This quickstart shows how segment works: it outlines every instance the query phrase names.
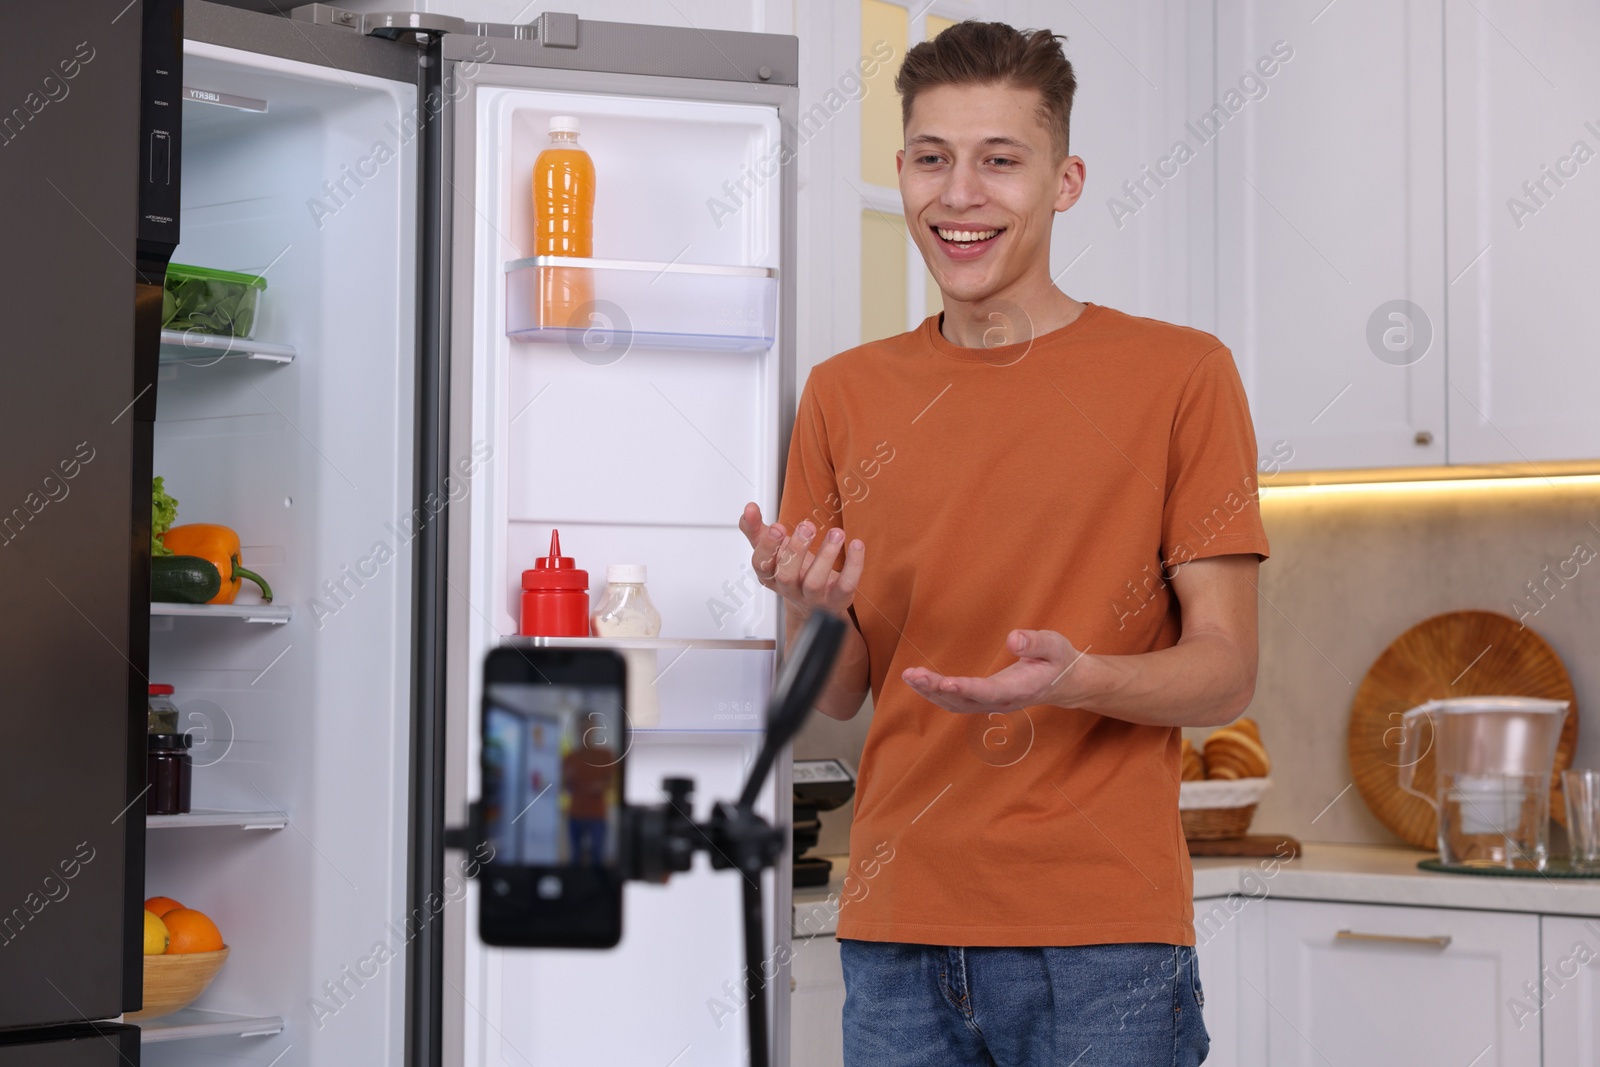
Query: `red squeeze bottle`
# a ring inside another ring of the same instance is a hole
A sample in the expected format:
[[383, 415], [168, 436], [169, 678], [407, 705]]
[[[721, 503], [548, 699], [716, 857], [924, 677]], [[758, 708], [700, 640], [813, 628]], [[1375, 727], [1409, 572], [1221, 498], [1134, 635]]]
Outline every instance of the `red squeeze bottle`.
[[553, 530], [548, 557], [536, 559], [534, 568], [522, 572], [521, 636], [589, 636], [588, 572], [575, 567], [575, 558], [561, 556], [559, 531]]

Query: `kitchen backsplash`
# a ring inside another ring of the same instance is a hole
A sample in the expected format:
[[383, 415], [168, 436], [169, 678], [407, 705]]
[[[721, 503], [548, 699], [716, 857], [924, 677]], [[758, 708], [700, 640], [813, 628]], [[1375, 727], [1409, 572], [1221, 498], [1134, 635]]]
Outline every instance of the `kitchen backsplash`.
[[[1288, 833], [1308, 842], [1400, 844], [1373, 816], [1352, 784], [1345, 747], [1349, 708], [1364, 674], [1387, 645], [1409, 627], [1435, 614], [1462, 609], [1490, 610], [1521, 619], [1551, 644], [1573, 678], [1581, 721], [1575, 766], [1600, 767], [1600, 591], [1600, 479], [1585, 478], [1267, 490], [1261, 503], [1273, 554], [1260, 573], [1260, 665], [1255, 699], [1247, 713], [1257, 720], [1272, 759], [1275, 785], [1259, 805], [1252, 831]], [[814, 716], [796, 739], [795, 758], [840, 757], [856, 765], [870, 721], [871, 705], [847, 723]], [[824, 816], [819, 854], [847, 852], [849, 806]], [[1190, 730], [1197, 741], [1209, 731]]]
[[1596, 636], [1600, 634], [1600, 478], [1503, 480], [1471, 483], [1406, 483], [1387, 487], [1275, 489], [1263, 493], [1263, 515], [1274, 554], [1260, 572], [1261, 659], [1256, 694], [1248, 714], [1256, 719], [1273, 760], [1275, 786], [1258, 806], [1253, 831], [1290, 833], [1304, 841], [1379, 844], [1401, 843], [1369, 811], [1351, 782], [1347, 753], [1347, 726], [1351, 702], [1366, 672], [1388, 644], [1408, 628], [1433, 615], [1460, 609], [1488, 610], [1520, 619], [1551, 644], [1574, 681], [1580, 720], [1576, 766], [1600, 766], [1600, 663], [1596, 657]]

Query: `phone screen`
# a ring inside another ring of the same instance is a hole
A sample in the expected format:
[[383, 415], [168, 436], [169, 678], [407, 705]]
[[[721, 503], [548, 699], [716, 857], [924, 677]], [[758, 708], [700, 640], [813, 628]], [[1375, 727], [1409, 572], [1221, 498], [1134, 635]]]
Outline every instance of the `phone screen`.
[[619, 864], [626, 735], [622, 660], [608, 650], [496, 649], [486, 663], [481, 751], [483, 835], [493, 849], [485, 874], [479, 934], [486, 943], [540, 947], [610, 946], [620, 939], [621, 895]]

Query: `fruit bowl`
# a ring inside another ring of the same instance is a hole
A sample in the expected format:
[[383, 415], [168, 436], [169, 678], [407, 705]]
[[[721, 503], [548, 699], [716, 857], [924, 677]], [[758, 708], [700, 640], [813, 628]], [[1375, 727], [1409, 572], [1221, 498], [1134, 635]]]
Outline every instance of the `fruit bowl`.
[[135, 1023], [157, 1018], [188, 1007], [201, 995], [219, 971], [229, 954], [228, 946], [215, 951], [150, 955], [143, 956], [143, 1007], [140, 1011], [126, 1014], [125, 1021]]

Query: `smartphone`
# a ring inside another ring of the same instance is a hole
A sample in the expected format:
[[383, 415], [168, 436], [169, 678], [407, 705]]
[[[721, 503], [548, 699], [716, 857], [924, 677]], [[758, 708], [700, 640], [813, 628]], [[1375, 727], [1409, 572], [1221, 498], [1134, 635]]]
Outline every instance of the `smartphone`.
[[485, 659], [481, 735], [481, 835], [491, 848], [480, 879], [479, 936], [484, 943], [504, 947], [606, 948], [621, 939], [624, 772], [628, 741], [624, 702], [626, 665], [614, 650], [518, 647], [495, 648]]

